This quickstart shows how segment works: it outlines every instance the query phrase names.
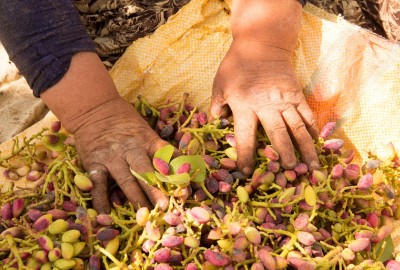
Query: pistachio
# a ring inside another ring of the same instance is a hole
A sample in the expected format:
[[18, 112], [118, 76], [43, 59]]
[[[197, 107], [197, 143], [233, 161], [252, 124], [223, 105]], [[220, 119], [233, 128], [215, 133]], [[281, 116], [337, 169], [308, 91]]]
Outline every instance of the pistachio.
[[277, 151], [270, 145], [267, 145], [264, 149], [264, 154], [269, 160], [274, 161], [278, 161], [279, 159], [279, 155]]
[[370, 239], [366, 238], [358, 238], [360, 239], [353, 240], [348, 246], [348, 248], [354, 252], [359, 252], [364, 250], [368, 247], [370, 243]]
[[208, 211], [205, 209], [201, 207], [193, 207], [190, 212], [191, 215], [198, 223], [203, 224], [207, 223], [210, 221], [211, 217]]
[[61, 270], [71, 269], [76, 265], [76, 261], [71, 259], [59, 259], [55, 261], [54, 262], [54, 266], [60, 269]]
[[325, 141], [323, 147], [325, 150], [332, 151], [336, 151], [340, 149], [341, 149], [344, 144], [344, 141], [340, 139], [330, 139]]
[[169, 164], [162, 159], [160, 158], [153, 158], [153, 165], [155, 169], [159, 172], [164, 175], [168, 175], [170, 173], [170, 169]]
[[117, 230], [109, 228], [103, 228], [105, 229], [101, 229], [97, 232], [96, 237], [99, 241], [108, 241], [113, 239], [118, 236], [120, 232]]
[[61, 252], [60, 248], [56, 247], [54, 248], [50, 250], [49, 250], [48, 254], [48, 258], [50, 262], [53, 262], [59, 259], [60, 257], [61, 259]]
[[336, 122], [327, 122], [323, 128], [322, 128], [319, 136], [323, 139], [326, 140], [327, 138], [331, 136], [336, 126]]
[[168, 248], [161, 248], [157, 250], [156, 250], [154, 254], [154, 260], [159, 263], [167, 263], [169, 261], [171, 254], [171, 250]]
[[204, 256], [206, 260], [207, 261], [213, 265], [218, 267], [222, 267], [228, 265], [230, 262], [231, 264], [231, 259], [225, 254], [217, 251], [207, 250], [204, 252]]
[[106, 214], [100, 214], [96, 216], [96, 221], [99, 225], [104, 226], [110, 226], [112, 224], [113, 220], [110, 215]]
[[247, 227], [244, 229], [245, 235], [248, 241], [255, 245], [257, 245], [261, 243], [261, 235], [259, 231], [256, 228], [252, 227]]
[[186, 236], [184, 239], [184, 245], [190, 248], [195, 248], [199, 247], [200, 243], [200, 241], [196, 238], [192, 236]]
[[312, 186], [308, 185], [305, 189], [304, 196], [306, 203], [311, 206], [315, 206], [317, 201], [317, 197], [314, 188]]
[[185, 163], [183, 164], [179, 167], [175, 173], [177, 174], [188, 173], [190, 172], [191, 168], [191, 164], [189, 163]]
[[166, 236], [168, 237], [163, 237], [161, 241], [162, 245], [162, 246], [171, 248], [177, 246], [181, 245], [184, 241], [184, 238], [183, 238], [179, 236]]
[[85, 175], [81, 174], [78, 174], [74, 176], [74, 182], [77, 187], [81, 190], [86, 191], [90, 191], [93, 187], [93, 183], [90, 179], [90, 178]]
[[136, 220], [137, 224], [141, 226], [145, 226], [148, 220], [149, 216], [149, 209], [146, 207], [142, 207], [138, 209], [136, 215]]
[[12, 211], [12, 207], [11, 203], [6, 203], [2, 205], [0, 210], [1, 212], [1, 218], [4, 220], [8, 220], [12, 219], [13, 216]]
[[74, 256], [74, 249], [72, 244], [68, 243], [62, 243], [61, 246], [61, 254], [64, 259], [72, 259]]
[[239, 199], [242, 203], [247, 203], [249, 199], [249, 195], [244, 187], [240, 186], [238, 188], [237, 186], [236, 192]]
[[107, 244], [105, 249], [111, 254], [113, 255], [116, 254], [119, 248], [120, 241], [118, 237], [113, 238], [115, 239], [110, 240]]
[[81, 235], [81, 232], [77, 230], [73, 229], [67, 231], [62, 234], [62, 238], [61, 238], [63, 242], [70, 243], [74, 243], [78, 241]]

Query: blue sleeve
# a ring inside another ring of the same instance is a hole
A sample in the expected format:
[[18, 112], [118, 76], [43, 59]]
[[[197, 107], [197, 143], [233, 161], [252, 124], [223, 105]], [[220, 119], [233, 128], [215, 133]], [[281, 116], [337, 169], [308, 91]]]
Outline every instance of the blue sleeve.
[[88, 51], [95, 52], [95, 48], [93, 42], [88, 35], [71, 0], [41, 0], [37, 1], [33, 0], [0, 0], [0, 39], [8, 53], [11, 61], [13, 61], [30, 86], [33, 90], [35, 96], [39, 97], [41, 93], [58, 82], [64, 75], [68, 69], [73, 55], [81, 51]]

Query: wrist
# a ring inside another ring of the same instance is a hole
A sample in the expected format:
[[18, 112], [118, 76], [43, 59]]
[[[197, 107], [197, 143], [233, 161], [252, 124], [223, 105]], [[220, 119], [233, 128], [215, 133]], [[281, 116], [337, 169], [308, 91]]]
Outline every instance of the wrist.
[[71, 133], [76, 133], [82, 128], [84, 128], [96, 126], [96, 129], [100, 130], [109, 128], [113, 126], [118, 125], [123, 122], [130, 121], [137, 116], [140, 119], [139, 115], [131, 104], [121, 98], [115, 98], [117, 99], [109, 100], [102, 104], [97, 106], [75, 118], [68, 121]]
[[98, 57], [95, 53], [83, 52], [73, 56], [68, 70], [61, 80], [56, 84], [42, 93], [41, 96], [42, 99], [53, 113], [57, 116], [64, 126], [69, 132], [74, 133], [80, 127], [81, 123], [85, 122], [84, 118], [88, 115], [92, 115], [99, 108], [106, 107], [117, 102], [124, 102], [118, 93], [111, 78]]
[[250, 42], [257, 42], [274, 47], [293, 52], [296, 46], [297, 40], [301, 25], [301, 18], [302, 6], [298, 0], [234, 0], [232, 8], [232, 17], [231, 22], [233, 39], [246, 40]]
[[272, 45], [268, 41], [260, 40], [250, 40], [243, 38], [239, 37], [234, 39], [230, 46], [229, 53], [236, 56], [234, 57], [242, 62], [250, 62], [254, 63], [267, 62], [277, 62], [275, 61], [283, 62], [287, 62], [291, 63], [293, 55], [293, 52], [287, 49]]

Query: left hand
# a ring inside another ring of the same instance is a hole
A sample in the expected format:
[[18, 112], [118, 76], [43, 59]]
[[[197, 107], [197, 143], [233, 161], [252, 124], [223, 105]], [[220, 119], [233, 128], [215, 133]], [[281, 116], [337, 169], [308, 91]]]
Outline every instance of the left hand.
[[299, 84], [291, 62], [290, 52], [277, 48], [265, 46], [261, 44], [251, 44], [239, 39], [235, 39], [217, 71], [214, 82], [211, 107], [211, 115], [216, 118], [227, 115], [227, 105], [233, 113], [238, 155], [238, 167], [247, 175], [251, 173], [255, 165], [256, 135], [258, 120], [262, 124], [273, 146], [280, 155], [282, 166], [286, 169], [292, 169], [297, 163], [294, 148], [298, 148], [304, 161], [309, 167], [310, 171], [319, 167], [318, 159], [313, 140], [318, 138], [318, 130], [315, 119]]

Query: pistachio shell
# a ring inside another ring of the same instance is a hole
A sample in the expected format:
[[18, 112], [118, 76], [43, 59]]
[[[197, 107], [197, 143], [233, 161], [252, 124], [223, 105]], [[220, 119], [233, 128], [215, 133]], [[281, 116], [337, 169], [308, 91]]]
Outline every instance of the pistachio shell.
[[168, 175], [170, 172], [170, 167], [168, 163], [162, 159], [160, 158], [153, 158], [153, 165], [155, 169], [159, 172], [164, 175]]
[[323, 128], [322, 128], [319, 136], [323, 139], [326, 140], [327, 138], [331, 136], [336, 126], [336, 122], [327, 122]]
[[298, 231], [297, 235], [298, 241], [302, 244], [306, 246], [310, 246], [315, 242], [315, 238], [314, 237], [311, 233], [304, 231]]
[[201, 207], [193, 207], [190, 211], [191, 216], [199, 223], [202, 224], [208, 223], [210, 221], [211, 217], [209, 212], [205, 209]]
[[115, 237], [115, 238], [108, 242], [105, 249], [111, 254], [113, 255], [116, 254], [119, 248], [119, 246], [120, 242], [119, 237]]
[[148, 208], [146, 207], [142, 207], [138, 209], [136, 213], [136, 220], [137, 224], [141, 226], [145, 226], [148, 220], [149, 216], [150, 213]]
[[74, 249], [72, 244], [68, 243], [62, 243], [61, 246], [61, 254], [64, 259], [72, 259], [74, 256]]
[[59, 259], [54, 262], [54, 266], [60, 269], [61, 270], [65, 270], [73, 268], [76, 264], [75, 260], [69, 259]]
[[317, 201], [317, 197], [314, 188], [312, 186], [308, 185], [309, 186], [306, 186], [304, 194], [306, 203], [311, 206], [315, 206]]
[[234, 161], [237, 161], [237, 149], [233, 147], [230, 147], [224, 150], [224, 151], [227, 157]]
[[353, 240], [348, 246], [348, 248], [352, 250], [354, 252], [359, 252], [364, 250], [368, 247], [370, 243], [370, 239], [366, 238], [358, 238], [360, 239]]
[[43, 250], [48, 251], [52, 250], [54, 246], [54, 242], [46, 235], [43, 235], [37, 239], [39, 245]]
[[62, 219], [57, 219], [59, 220], [56, 220], [49, 225], [48, 230], [51, 234], [61, 234], [68, 230], [68, 225], [69, 225], [67, 221]]
[[204, 258], [213, 265], [218, 267], [222, 267], [228, 265], [230, 262], [231, 264], [231, 260], [226, 254], [219, 252], [210, 250], [206, 250], [204, 253]]
[[79, 255], [84, 249], [86, 247], [86, 243], [84, 242], [77, 242], [73, 244], [73, 257], [75, 257]]
[[93, 183], [90, 179], [90, 178], [85, 175], [81, 174], [78, 174], [74, 176], [74, 182], [76, 186], [80, 189], [84, 191], [90, 191], [93, 187]]
[[269, 145], [267, 145], [264, 150], [264, 155], [269, 159], [272, 161], [278, 161], [279, 159], [279, 155], [277, 151]]
[[48, 258], [50, 262], [53, 262], [59, 259], [60, 257], [61, 259], [61, 252], [60, 248], [57, 247], [52, 249], [48, 252]]
[[240, 186], [238, 186], [236, 192], [239, 199], [242, 203], [247, 203], [249, 199], [249, 195], [244, 187]]
[[81, 232], [79, 230], [73, 229], [68, 231], [67, 231], [63, 233], [62, 237], [62, 241], [65, 242], [69, 243], [73, 243], [78, 241], [81, 235]]
[[261, 243], [261, 235], [260, 233], [256, 228], [252, 227], [246, 227], [244, 230], [246, 238], [248, 239], [248, 241], [255, 245], [257, 245]]

